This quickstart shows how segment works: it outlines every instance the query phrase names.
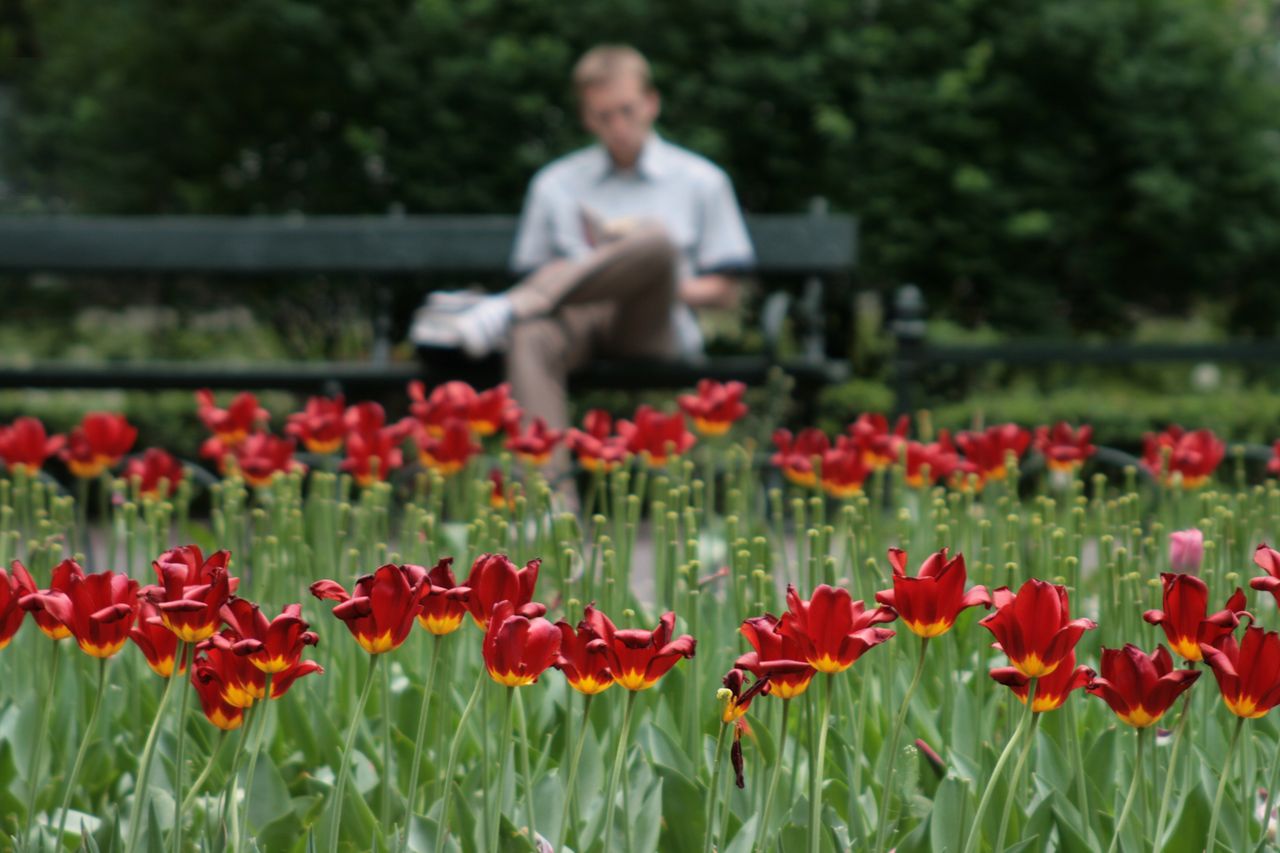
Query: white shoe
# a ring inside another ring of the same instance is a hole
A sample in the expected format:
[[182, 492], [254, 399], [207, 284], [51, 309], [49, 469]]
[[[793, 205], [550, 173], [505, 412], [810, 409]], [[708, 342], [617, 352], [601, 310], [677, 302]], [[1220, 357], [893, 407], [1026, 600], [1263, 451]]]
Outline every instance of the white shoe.
[[511, 302], [502, 295], [487, 297], [466, 310], [452, 316], [453, 326], [460, 340], [460, 345], [469, 356], [478, 359], [506, 349], [510, 327], [513, 319]]
[[416, 312], [409, 331], [409, 338], [417, 346], [448, 349], [456, 349], [462, 346], [462, 340], [453, 321], [454, 315], [430, 311], [424, 308]]

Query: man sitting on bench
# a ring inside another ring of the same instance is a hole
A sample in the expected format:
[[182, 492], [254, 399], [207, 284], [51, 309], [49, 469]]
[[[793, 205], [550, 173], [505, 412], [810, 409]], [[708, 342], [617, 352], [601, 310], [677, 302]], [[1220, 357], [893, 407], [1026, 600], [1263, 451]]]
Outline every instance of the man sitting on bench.
[[754, 255], [729, 177], [709, 160], [662, 139], [652, 129], [661, 105], [644, 56], [627, 46], [598, 46], [582, 56], [572, 75], [584, 125], [599, 142], [553, 161], [534, 175], [524, 205], [510, 265], [523, 278], [504, 294], [489, 296], [458, 292], [434, 293], [415, 317], [409, 336], [420, 346], [459, 347], [476, 359], [505, 350], [507, 375], [515, 397], [531, 417], [542, 417], [553, 430], [568, 426], [567, 376], [596, 354], [645, 358], [698, 357], [703, 343], [690, 307], [732, 307], [738, 298], [738, 277], [753, 265]]

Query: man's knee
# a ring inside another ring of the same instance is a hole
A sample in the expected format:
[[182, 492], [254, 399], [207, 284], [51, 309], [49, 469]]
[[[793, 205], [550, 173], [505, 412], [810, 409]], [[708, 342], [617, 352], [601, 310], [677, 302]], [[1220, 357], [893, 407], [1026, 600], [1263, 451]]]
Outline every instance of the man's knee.
[[516, 363], [527, 360], [532, 360], [542, 363], [562, 362], [565, 358], [568, 344], [564, 330], [558, 321], [550, 317], [538, 317], [514, 323], [511, 328], [508, 352], [508, 360]]

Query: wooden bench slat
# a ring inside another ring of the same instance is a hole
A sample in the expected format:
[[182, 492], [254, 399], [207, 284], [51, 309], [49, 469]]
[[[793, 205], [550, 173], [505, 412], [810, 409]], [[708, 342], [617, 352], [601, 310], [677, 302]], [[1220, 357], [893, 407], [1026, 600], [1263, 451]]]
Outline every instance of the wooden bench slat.
[[[504, 271], [515, 234], [515, 216], [461, 216], [161, 217], [9, 217], [0, 217], [0, 270], [19, 271], [129, 273], [133, 272], [168, 273], [195, 272], [245, 275], [290, 272], [390, 274], [441, 272], [495, 273]], [[848, 215], [754, 215], [746, 220], [758, 255], [759, 273], [843, 273], [855, 266], [857, 250], [856, 220]]]

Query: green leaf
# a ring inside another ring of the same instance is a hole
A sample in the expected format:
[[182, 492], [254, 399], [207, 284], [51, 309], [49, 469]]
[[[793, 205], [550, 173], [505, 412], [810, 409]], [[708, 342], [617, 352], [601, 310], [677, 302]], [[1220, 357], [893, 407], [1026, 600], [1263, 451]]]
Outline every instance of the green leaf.
[[962, 846], [969, 823], [967, 819], [971, 814], [969, 806], [970, 795], [968, 787], [960, 779], [948, 776], [939, 786], [929, 818], [929, 837], [932, 851], [957, 850]]
[[705, 793], [677, 770], [657, 764], [654, 769], [662, 781], [662, 813], [660, 843], [659, 849], [673, 853], [695, 853], [700, 850], [705, 830]]
[[1197, 784], [1190, 790], [1183, 794], [1163, 840], [1162, 853], [1204, 853], [1210, 817], [1210, 801], [1201, 785]]

